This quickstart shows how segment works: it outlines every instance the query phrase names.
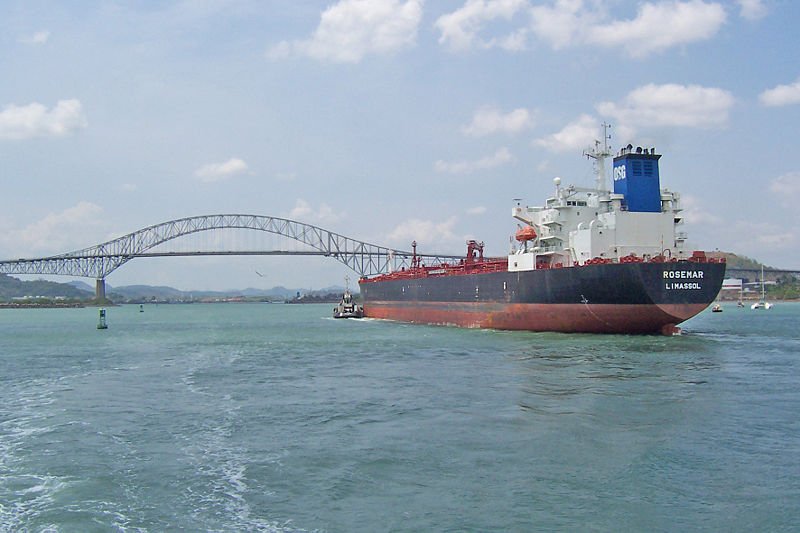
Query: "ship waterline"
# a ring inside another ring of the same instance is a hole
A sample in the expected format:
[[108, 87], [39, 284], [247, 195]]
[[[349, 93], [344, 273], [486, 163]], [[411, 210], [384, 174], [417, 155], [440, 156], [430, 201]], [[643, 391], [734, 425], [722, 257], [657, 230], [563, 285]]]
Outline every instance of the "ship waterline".
[[695, 304], [668, 304], [664, 305], [648, 304], [520, 304], [441, 302], [409, 303], [398, 302], [370, 302], [368, 309], [368, 317], [396, 320], [414, 323], [506, 330], [543, 331], [570, 333], [622, 333], [643, 334], [652, 333], [671, 334], [676, 332], [675, 326], [703, 311], [708, 305], [703, 303]]

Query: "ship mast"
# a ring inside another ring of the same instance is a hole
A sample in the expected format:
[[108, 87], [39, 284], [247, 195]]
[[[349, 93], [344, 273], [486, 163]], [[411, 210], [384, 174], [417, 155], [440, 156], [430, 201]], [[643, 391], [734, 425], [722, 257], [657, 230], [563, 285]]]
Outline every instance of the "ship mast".
[[584, 155], [594, 160], [594, 164], [596, 179], [596, 186], [597, 190], [606, 191], [608, 190], [606, 182], [606, 170], [605, 159], [612, 155], [611, 149], [608, 142], [611, 137], [608, 131], [612, 126], [603, 121], [602, 125], [603, 131], [602, 149], [600, 140], [595, 140], [595, 146], [590, 150], [584, 151]]

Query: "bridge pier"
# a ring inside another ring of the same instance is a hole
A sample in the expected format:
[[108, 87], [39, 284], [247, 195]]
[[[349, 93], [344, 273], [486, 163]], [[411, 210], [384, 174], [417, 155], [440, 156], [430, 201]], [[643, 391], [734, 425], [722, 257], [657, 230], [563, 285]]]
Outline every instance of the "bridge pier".
[[106, 300], [105, 279], [103, 278], [97, 278], [96, 281], [96, 289], [95, 293], [96, 295], [95, 299], [99, 302], [103, 302]]

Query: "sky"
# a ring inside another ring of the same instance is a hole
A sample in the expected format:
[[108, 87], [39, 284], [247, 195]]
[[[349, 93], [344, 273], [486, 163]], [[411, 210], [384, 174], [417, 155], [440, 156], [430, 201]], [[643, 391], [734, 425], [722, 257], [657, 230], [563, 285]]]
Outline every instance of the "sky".
[[[0, 14], [0, 259], [39, 257], [80, 249], [175, 218], [220, 213], [245, 213], [289, 218], [372, 243], [407, 250], [414, 239], [422, 252], [463, 253], [466, 239], [483, 240], [489, 255], [506, 255], [516, 225], [510, 214], [514, 197], [538, 206], [553, 192], [553, 177], [578, 186], [592, 186], [593, 170], [583, 152], [602, 136], [601, 123], [609, 123], [613, 151], [624, 145], [654, 146], [661, 155], [661, 186], [681, 193], [690, 243], [695, 249], [732, 251], [780, 268], [800, 269], [800, 161], [794, 157], [800, 128], [800, 3], [793, 0], [325, 0], [72, 1], [2, 0]], [[348, 269], [331, 258], [265, 257], [135, 259], [108, 276], [109, 285], [168, 285], [187, 290], [282, 286], [312, 288], [343, 284]]]

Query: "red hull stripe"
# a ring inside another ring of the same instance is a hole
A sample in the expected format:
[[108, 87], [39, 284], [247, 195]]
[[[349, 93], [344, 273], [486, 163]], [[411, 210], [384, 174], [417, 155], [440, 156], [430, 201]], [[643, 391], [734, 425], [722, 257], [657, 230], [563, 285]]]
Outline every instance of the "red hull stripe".
[[391, 302], [365, 302], [365, 316], [417, 323], [511, 330], [602, 333], [671, 333], [676, 325], [706, 309], [707, 304], [629, 304], [511, 304], [507, 303]]

